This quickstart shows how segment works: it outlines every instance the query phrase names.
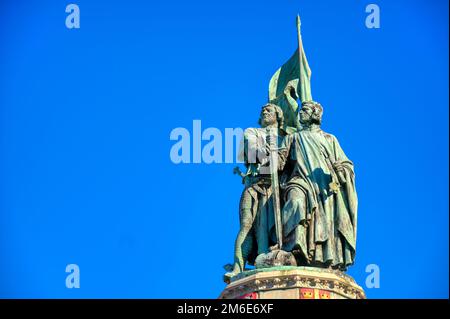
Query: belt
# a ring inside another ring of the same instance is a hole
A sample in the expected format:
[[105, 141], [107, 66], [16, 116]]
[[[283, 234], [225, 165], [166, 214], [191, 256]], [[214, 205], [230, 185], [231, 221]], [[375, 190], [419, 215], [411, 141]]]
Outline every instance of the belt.
[[271, 178], [263, 177], [247, 177], [248, 179], [247, 181], [249, 185], [258, 184], [267, 185], [267, 186], [271, 185]]

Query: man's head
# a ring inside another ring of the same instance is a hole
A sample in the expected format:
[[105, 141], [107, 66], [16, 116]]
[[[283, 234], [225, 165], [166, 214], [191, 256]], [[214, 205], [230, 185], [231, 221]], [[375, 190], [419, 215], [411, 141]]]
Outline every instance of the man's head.
[[262, 108], [260, 116], [258, 123], [261, 127], [265, 127], [273, 125], [277, 125], [278, 126], [276, 127], [283, 128], [284, 122], [283, 112], [280, 107], [274, 104], [270, 103], [266, 104]]
[[301, 124], [316, 124], [320, 125], [322, 120], [323, 109], [321, 105], [317, 102], [311, 101], [307, 101], [302, 103], [302, 106], [299, 112], [299, 120]]

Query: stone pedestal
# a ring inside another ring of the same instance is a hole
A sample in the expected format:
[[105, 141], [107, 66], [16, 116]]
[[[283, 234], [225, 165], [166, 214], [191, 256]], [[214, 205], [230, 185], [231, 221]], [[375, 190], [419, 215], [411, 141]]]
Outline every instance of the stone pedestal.
[[354, 282], [353, 278], [339, 271], [309, 267], [279, 266], [281, 267], [264, 268], [246, 271], [234, 277], [221, 294], [218, 299], [366, 299], [365, 293], [361, 287]]

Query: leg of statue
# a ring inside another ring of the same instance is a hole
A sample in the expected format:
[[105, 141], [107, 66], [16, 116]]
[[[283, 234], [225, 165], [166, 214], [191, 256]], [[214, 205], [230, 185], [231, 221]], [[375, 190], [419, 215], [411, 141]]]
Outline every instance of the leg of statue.
[[286, 197], [286, 202], [283, 208], [282, 216], [283, 222], [285, 228], [284, 231], [288, 233], [295, 227], [300, 223], [305, 225], [310, 218], [309, 214], [306, 210], [306, 197], [304, 192], [298, 187], [292, 187], [289, 191]]
[[269, 252], [269, 230], [268, 225], [269, 205], [273, 205], [269, 201], [267, 196], [258, 194], [259, 198], [257, 214], [255, 221], [256, 226], [255, 233], [257, 245], [257, 255], [263, 254]]
[[[273, 215], [272, 206], [273, 205], [271, 200], [266, 201], [264, 205], [264, 197], [259, 198], [260, 208], [256, 217], [255, 224], [257, 226], [257, 236], [256, 234], [258, 249], [258, 254], [255, 261], [255, 268], [266, 268], [284, 265], [285, 266], [294, 266], [298, 265], [293, 250], [296, 246], [296, 238], [292, 236], [289, 232], [285, 233], [283, 237], [283, 245], [282, 249], [279, 249], [278, 245], [268, 247], [269, 239], [269, 234], [268, 221], [265, 216]], [[297, 203], [302, 200], [300, 192], [290, 191], [287, 197], [288, 203]], [[270, 232], [271, 242], [276, 242], [277, 239], [272, 236], [273, 232]], [[287, 216], [282, 216], [282, 221], [286, 221], [283, 217]], [[295, 226], [299, 226], [298, 222]], [[272, 221], [269, 222], [272, 226]], [[264, 243], [264, 246], [259, 244]]]
[[232, 271], [225, 274], [225, 278], [230, 278], [243, 271], [247, 260], [248, 255], [251, 253], [252, 245], [253, 240], [250, 233], [253, 224], [252, 207], [254, 200], [249, 193], [244, 191], [242, 195], [240, 209], [240, 229], [237, 237], [235, 243], [235, 253], [233, 269]]
[[306, 210], [306, 197], [304, 192], [298, 187], [292, 187], [288, 192], [286, 198], [286, 202], [283, 208], [282, 213], [284, 240], [283, 245], [287, 251], [292, 251], [296, 257], [298, 264], [302, 265], [307, 263], [310, 258], [308, 251], [308, 223], [311, 218]]

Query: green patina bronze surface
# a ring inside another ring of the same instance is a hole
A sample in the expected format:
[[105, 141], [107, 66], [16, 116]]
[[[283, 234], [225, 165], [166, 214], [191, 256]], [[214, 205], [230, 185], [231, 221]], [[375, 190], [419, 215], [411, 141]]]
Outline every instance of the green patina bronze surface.
[[[304, 266], [341, 272], [354, 263], [356, 250], [357, 210], [358, 203], [355, 182], [354, 166], [344, 152], [335, 136], [325, 132], [321, 128], [323, 109], [321, 104], [312, 100], [310, 80], [311, 73], [303, 48], [300, 31], [300, 21], [298, 17], [298, 48], [294, 54], [271, 78], [269, 86], [269, 104], [263, 106], [260, 116], [260, 128], [249, 128], [244, 133], [244, 148], [242, 152], [246, 169], [245, 173], [241, 173], [244, 185], [239, 207], [240, 229], [235, 242], [234, 263], [226, 265], [225, 281], [229, 282], [255, 272], [277, 269], [277, 267], [290, 267]], [[246, 264], [255, 266], [256, 270], [246, 271]]]
[[269, 83], [269, 101], [281, 107], [283, 111], [285, 128], [288, 133], [295, 131], [299, 126], [297, 116], [298, 106], [297, 99], [299, 98], [301, 102], [312, 101], [311, 86], [311, 72], [303, 46], [300, 30], [300, 19], [298, 15], [297, 19], [298, 47], [288, 61], [278, 69], [272, 77]]

